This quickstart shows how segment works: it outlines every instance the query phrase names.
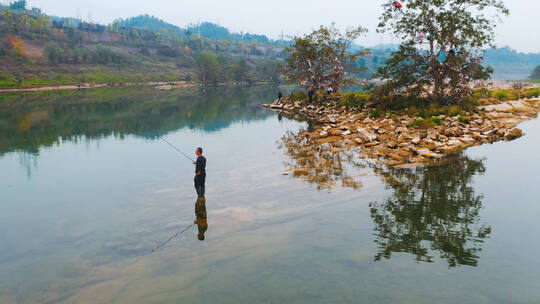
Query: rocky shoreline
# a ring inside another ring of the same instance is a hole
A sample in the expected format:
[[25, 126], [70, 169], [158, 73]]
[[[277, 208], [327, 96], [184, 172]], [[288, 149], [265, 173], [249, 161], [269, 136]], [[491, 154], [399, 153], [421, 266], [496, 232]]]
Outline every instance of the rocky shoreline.
[[422, 118], [403, 114], [390, 117], [370, 118], [371, 109], [366, 109], [354, 112], [343, 107], [337, 108], [333, 106], [334, 102], [330, 101], [322, 104], [311, 104], [301, 101], [291, 101], [287, 96], [270, 104], [262, 105], [283, 115], [299, 119], [305, 119], [315, 122], [309, 130], [302, 130], [292, 138], [296, 142], [308, 141], [317, 145], [326, 144], [338, 144], [346, 148], [361, 148], [361, 154], [380, 163], [403, 169], [419, 167], [472, 146], [504, 140], [512, 140], [522, 136], [523, 132], [515, 126], [526, 120], [536, 118], [540, 109], [540, 101], [523, 99], [490, 104], [476, 107], [472, 112], [465, 113], [465, 122], [459, 120], [457, 116], [439, 116], [440, 124], [430, 128], [423, 128], [413, 127], [413, 122]]

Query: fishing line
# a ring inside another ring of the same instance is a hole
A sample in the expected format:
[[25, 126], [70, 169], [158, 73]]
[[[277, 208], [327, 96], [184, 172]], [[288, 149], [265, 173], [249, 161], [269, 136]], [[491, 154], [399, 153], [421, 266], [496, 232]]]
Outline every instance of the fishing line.
[[[177, 237], [182, 234], [189, 229], [195, 225], [191, 224], [181, 231], [177, 232], [166, 240], [151, 250], [149, 253], [141, 255], [135, 262], [137, 262], [145, 256], [149, 255], [153, 253], [158, 250]], [[178, 152], [180, 153], [188, 159], [192, 161], [194, 161], [194, 160], [175, 146], [171, 143], [160, 136], [157, 137], [159, 138], [165, 142]]]
[[168, 144], [174, 149], [193, 162], [194, 160], [186, 154], [180, 150], [175, 146], [168, 141], [163, 138], [164, 137], [158, 136], [159, 138]]
[[177, 237], [182, 234], [194, 225], [195, 224], [192, 224], [188, 226], [183, 230], [179, 232], [177, 232], [165, 241], [160, 244], [154, 248], [148, 253], [141, 256], [135, 261], [135, 263], [137, 262], [145, 256], [149, 255], [153, 253], [161, 248], [171, 241]]

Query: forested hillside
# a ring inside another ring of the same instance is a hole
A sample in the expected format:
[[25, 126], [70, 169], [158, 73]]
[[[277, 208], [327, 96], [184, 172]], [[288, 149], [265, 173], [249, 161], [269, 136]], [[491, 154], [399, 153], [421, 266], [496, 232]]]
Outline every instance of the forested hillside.
[[[51, 84], [66, 84], [86, 82], [126, 82], [196, 80], [212, 83], [225, 82], [237, 82], [249, 84], [255, 82], [279, 82], [278, 62], [284, 57], [282, 43], [260, 38], [255, 35], [240, 35], [241, 39], [214, 39], [201, 35], [210, 33], [213, 27], [208, 24], [182, 29], [151, 16], [141, 16], [125, 20], [119, 20], [107, 25], [91, 23], [76, 19], [47, 16], [38, 9], [27, 9], [25, 0], [13, 2], [10, 6], [0, 6], [0, 87], [29, 86]], [[234, 38], [236, 34], [228, 34]]]
[[[119, 19], [107, 25], [88, 22], [70, 17], [47, 16], [37, 8], [28, 8], [25, 0], [13, 1], [9, 6], [0, 5], [0, 87], [21, 87], [55, 84], [143, 82], [152, 81], [200, 81], [209, 83], [234, 82], [249, 84], [256, 82], [280, 82], [279, 64], [286, 55], [285, 48], [291, 45], [291, 40], [272, 40], [266, 36], [247, 33], [232, 33], [227, 28], [211, 23], [205, 22], [181, 28], [152, 16], [144, 15], [126, 19]], [[507, 47], [486, 51], [485, 63], [494, 67], [493, 79], [524, 79], [529, 77], [536, 66], [540, 65], [540, 54], [522, 54]], [[380, 45], [372, 48], [369, 55], [358, 58], [357, 66], [367, 68], [357, 75], [362, 78], [368, 78], [381, 67], [396, 49], [394, 45]], [[364, 48], [359, 45], [354, 45], [351, 51]]]

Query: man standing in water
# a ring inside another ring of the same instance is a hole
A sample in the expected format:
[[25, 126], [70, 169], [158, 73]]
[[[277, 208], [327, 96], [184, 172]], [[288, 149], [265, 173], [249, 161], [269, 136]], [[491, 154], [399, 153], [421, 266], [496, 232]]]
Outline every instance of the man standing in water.
[[204, 150], [200, 147], [199, 146], [196, 150], [197, 159], [194, 163], [196, 166], [195, 171], [195, 175], [196, 173], [194, 180], [195, 184], [195, 188], [197, 192], [199, 198], [200, 198], [204, 197], [205, 189], [205, 181], [206, 173], [205, 169], [206, 165], [206, 158], [202, 155], [203, 151]]

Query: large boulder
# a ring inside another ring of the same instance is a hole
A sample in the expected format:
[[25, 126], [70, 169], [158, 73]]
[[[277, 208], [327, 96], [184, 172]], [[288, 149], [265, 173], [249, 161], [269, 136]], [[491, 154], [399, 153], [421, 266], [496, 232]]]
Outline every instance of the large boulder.
[[369, 131], [365, 128], [357, 128], [357, 131], [359, 135], [368, 141], [373, 141], [377, 139], [378, 137], [376, 134]]
[[506, 140], [513, 140], [523, 136], [523, 133], [521, 129], [517, 128], [514, 128], [504, 134], [505, 141]]

